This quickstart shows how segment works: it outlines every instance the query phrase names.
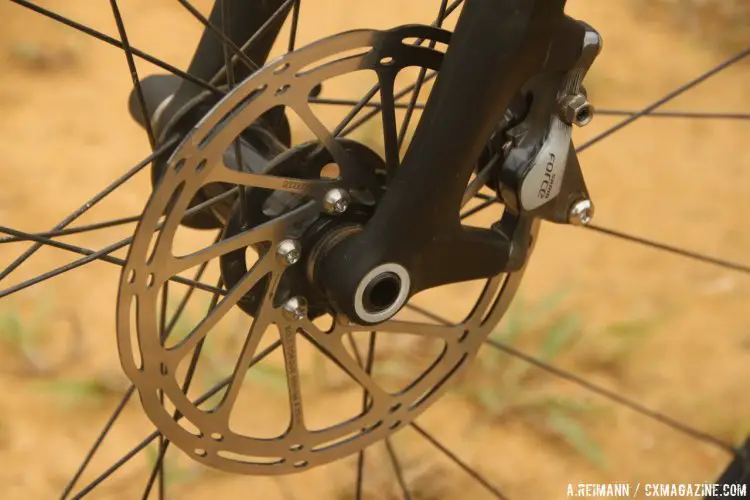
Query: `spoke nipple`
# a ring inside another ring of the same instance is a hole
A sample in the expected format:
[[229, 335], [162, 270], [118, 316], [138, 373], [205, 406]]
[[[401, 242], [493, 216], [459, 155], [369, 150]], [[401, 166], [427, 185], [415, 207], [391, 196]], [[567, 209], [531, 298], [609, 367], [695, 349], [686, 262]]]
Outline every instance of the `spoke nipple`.
[[569, 212], [569, 219], [570, 224], [578, 226], [585, 226], [589, 224], [593, 218], [595, 212], [595, 208], [592, 201], [588, 199], [582, 199], [573, 204]]
[[575, 125], [579, 127], [583, 127], [589, 124], [593, 119], [595, 113], [595, 109], [584, 94], [568, 95], [560, 101], [560, 116], [564, 122], [571, 125]]
[[324, 209], [330, 214], [342, 214], [348, 209], [349, 205], [350, 197], [348, 192], [342, 189], [336, 188], [327, 192], [324, 198]]
[[282, 307], [284, 317], [289, 320], [294, 321], [300, 321], [307, 317], [307, 302], [305, 298], [300, 296], [293, 297], [286, 301]]
[[279, 242], [277, 249], [277, 255], [281, 263], [286, 266], [290, 266], [295, 264], [300, 260], [302, 253], [301, 245], [298, 241], [291, 239], [287, 239]]

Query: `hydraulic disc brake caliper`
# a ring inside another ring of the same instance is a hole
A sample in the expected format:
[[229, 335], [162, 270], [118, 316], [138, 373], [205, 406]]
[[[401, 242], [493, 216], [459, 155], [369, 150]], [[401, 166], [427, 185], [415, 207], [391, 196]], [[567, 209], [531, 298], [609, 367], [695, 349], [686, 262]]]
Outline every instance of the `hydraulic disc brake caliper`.
[[602, 39], [594, 29], [579, 21], [579, 26], [584, 28], [583, 43], [577, 60], [571, 69], [562, 72], [558, 66], [566, 58], [555, 53], [555, 44], [553, 44], [544, 70], [532, 78], [523, 88], [521, 92], [527, 107], [524, 118], [518, 124], [497, 132], [492, 140], [491, 149], [503, 149], [508, 152], [505, 161], [491, 181], [508, 208], [523, 218], [538, 218], [557, 223], [587, 224], [593, 215], [593, 209], [571, 137], [573, 125], [584, 126], [591, 122], [594, 112], [582, 83], [585, 76], [602, 48]]

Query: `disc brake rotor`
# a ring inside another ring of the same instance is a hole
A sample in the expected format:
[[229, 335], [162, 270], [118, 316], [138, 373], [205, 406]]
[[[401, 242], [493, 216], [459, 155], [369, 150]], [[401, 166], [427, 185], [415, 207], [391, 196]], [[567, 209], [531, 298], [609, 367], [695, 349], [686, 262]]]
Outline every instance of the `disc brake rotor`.
[[[375, 326], [362, 327], [337, 316], [332, 328], [324, 333], [305, 314], [290, 314], [277, 295], [287, 273], [304, 262], [288, 266], [276, 251], [282, 241], [300, 237], [313, 221], [321, 221], [326, 215], [324, 195], [332, 189], [360, 189], [369, 176], [357, 174], [351, 151], [333, 136], [311, 111], [306, 98], [317, 84], [337, 76], [364, 70], [377, 72], [382, 88], [392, 89], [397, 72], [410, 65], [438, 71], [443, 54], [435, 49], [408, 45], [409, 39], [422, 38], [448, 44], [449, 32], [422, 26], [409, 26], [386, 31], [353, 31], [327, 38], [273, 61], [230, 92], [199, 123], [176, 150], [147, 205], [137, 228], [121, 278], [117, 308], [117, 341], [122, 367], [139, 391], [145, 412], [163, 435], [195, 460], [226, 471], [253, 474], [279, 474], [296, 472], [350, 455], [408, 424], [443, 393], [446, 381], [467, 365], [508, 306], [522, 273], [489, 279], [470, 314], [459, 324], [445, 325], [390, 320]], [[285, 104], [301, 118], [340, 167], [340, 178], [327, 179], [282, 169], [261, 174], [236, 171], [226, 167], [221, 159], [238, 135], [270, 108]], [[197, 191], [214, 182], [277, 193], [292, 193], [298, 201], [278, 215], [256, 218], [249, 229], [233, 228], [220, 242], [192, 254], [176, 257], [173, 248], [175, 233]], [[168, 347], [159, 336], [159, 293], [166, 282], [178, 274], [213, 259], [220, 259], [249, 247], [260, 249], [257, 262], [233, 278], [217, 304], [186, 338]], [[233, 431], [228, 423], [246, 372], [259, 352], [260, 339], [268, 328], [278, 328], [284, 355], [291, 414], [289, 429], [275, 439], [257, 438]], [[192, 353], [223, 315], [243, 301], [252, 301], [253, 323], [225, 393], [214, 407], [207, 410], [200, 406], [201, 401], [188, 398], [177, 375], [177, 366]], [[296, 340], [300, 335], [305, 337], [369, 393], [370, 402], [362, 414], [321, 430], [308, 430], [302, 406]], [[343, 347], [344, 334], [373, 331], [404, 333], [445, 341], [441, 356], [424, 373], [399, 393], [385, 392]], [[176, 419], [161, 400], [160, 393], [180, 414]], [[296, 273], [298, 280], [309, 273]], [[264, 293], [257, 293], [260, 282]]]

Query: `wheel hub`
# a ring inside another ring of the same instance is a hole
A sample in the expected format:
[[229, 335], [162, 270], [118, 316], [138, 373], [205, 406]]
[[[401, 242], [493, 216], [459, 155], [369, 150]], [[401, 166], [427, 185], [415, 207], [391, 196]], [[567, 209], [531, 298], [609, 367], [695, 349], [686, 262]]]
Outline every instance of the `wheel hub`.
[[[291, 231], [289, 235], [299, 241], [301, 262], [289, 268], [282, 277], [275, 301], [277, 305], [295, 296], [306, 297], [308, 316], [313, 319], [333, 310], [315, 278], [315, 267], [324, 253], [343, 238], [360, 230], [373, 214], [375, 204], [381, 193], [377, 189], [370, 200], [356, 200], [341, 214], [334, 215], [323, 213], [313, 216]], [[221, 240], [226, 240], [264, 224], [304, 203], [304, 197], [284, 192], [245, 188], [245, 211], [236, 204]], [[330, 153], [314, 142], [301, 145], [286, 152], [283, 157], [269, 163], [264, 174], [304, 179], [319, 179], [326, 168], [334, 163]], [[381, 185], [385, 183], [384, 164], [379, 155], [363, 144], [348, 140], [339, 140], [345, 150], [349, 152], [359, 168], [366, 170], [376, 177]], [[222, 277], [228, 288], [235, 286], [248, 271], [248, 255], [244, 248], [220, 257]], [[263, 298], [266, 282], [262, 281], [245, 294], [237, 305], [246, 313], [254, 317]], [[252, 247], [254, 253], [259, 255], [271, 250], [268, 245], [260, 244]]]

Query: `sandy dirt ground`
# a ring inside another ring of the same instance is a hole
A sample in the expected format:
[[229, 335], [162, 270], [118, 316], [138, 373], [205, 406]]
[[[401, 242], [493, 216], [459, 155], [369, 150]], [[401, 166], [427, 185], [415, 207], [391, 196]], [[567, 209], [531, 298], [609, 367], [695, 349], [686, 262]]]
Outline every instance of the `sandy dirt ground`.
[[[575, 347], [554, 361], [562, 368], [729, 442], [750, 432], [750, 318], [748, 314], [750, 280], [739, 273], [673, 256], [577, 228], [544, 226], [520, 294], [529, 301], [565, 289], [564, 308], [580, 317], [582, 335]], [[148, 153], [147, 137], [128, 117], [125, 105], [131, 86], [124, 57], [115, 49], [5, 2], [0, 40], [0, 173], [0, 225], [44, 232]], [[127, 385], [118, 362], [113, 326], [118, 268], [97, 262], [0, 301], [5, 332], [0, 345], [0, 491], [6, 499], [54, 498], [70, 478]], [[643, 119], [580, 156], [597, 209], [598, 224], [729, 260], [748, 263], [750, 190], [749, 121]], [[564, 499], [568, 483], [625, 481], [676, 482], [711, 481], [726, 464], [727, 454], [552, 376], [539, 375], [532, 388], [595, 404], [597, 411], [582, 418], [587, 433], [602, 448], [606, 464], [598, 467], [561, 441], [544, 434], [523, 415], [494, 420], [456, 394], [448, 395], [419, 419], [422, 424], [511, 498]], [[569, 11], [600, 29], [606, 46], [588, 82], [592, 99], [600, 108], [641, 108], [729, 56], [715, 44], [643, 15], [628, 1], [570, 0]], [[176, 451], [170, 479], [172, 498], [328, 499], [353, 488], [354, 459], [282, 479], [240, 477], [199, 468]], [[185, 67], [201, 27], [174, 1], [120, 1], [132, 43], [179, 67]], [[403, 23], [429, 21], [432, 0], [361, 2], [303, 1], [301, 43], [353, 27], [384, 28]], [[407, 465], [407, 482], [425, 498], [490, 498], [486, 492], [411, 430], [396, 433], [394, 443]], [[750, 64], [737, 65], [669, 104], [665, 110], [748, 112]], [[92, 479], [153, 429], [133, 400], [82, 480]], [[81, 224], [140, 213], [151, 189], [147, 175], [141, 173], [79, 220]], [[139, 499], [153, 455], [142, 454], [103, 484], [91, 498]], [[106, 2], [45, 0], [40, 3], [112, 35], [117, 33]], [[380, 444], [369, 455], [365, 489], [372, 498], [397, 498], [392, 472]], [[601, 332], [609, 325], [636, 320], [650, 327], [626, 354], [612, 359], [611, 339]], [[45, 248], [4, 282], [3, 288], [70, 261], [70, 254]], [[97, 249], [130, 234], [132, 225], [65, 239], [74, 244]], [[576, 137], [579, 143], [621, 119], [602, 116]], [[360, 82], [325, 89], [353, 99], [367, 88]], [[269, 393], [255, 413], [272, 415], [284, 399]], [[10, 341], [13, 319], [23, 322], [21, 331], [36, 336], [27, 342]], [[2, 244], [0, 262], [9, 263], [26, 244]], [[458, 293], [443, 295], [439, 307], [450, 311], [461, 298]], [[138, 63], [142, 76], [158, 70], [147, 63]], [[206, 12], [209, 1], [195, 2]], [[330, 395], [317, 409], [331, 405]]]

